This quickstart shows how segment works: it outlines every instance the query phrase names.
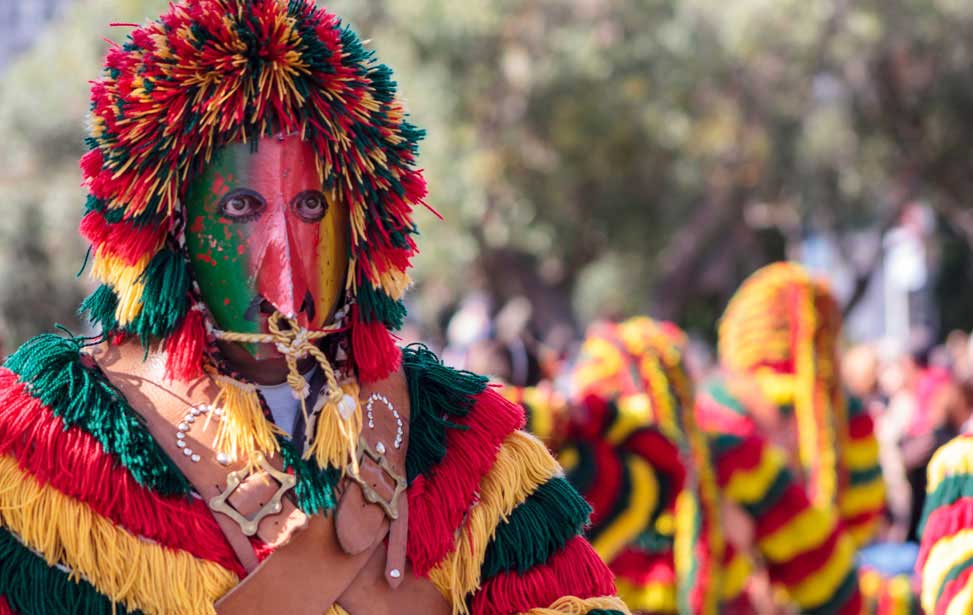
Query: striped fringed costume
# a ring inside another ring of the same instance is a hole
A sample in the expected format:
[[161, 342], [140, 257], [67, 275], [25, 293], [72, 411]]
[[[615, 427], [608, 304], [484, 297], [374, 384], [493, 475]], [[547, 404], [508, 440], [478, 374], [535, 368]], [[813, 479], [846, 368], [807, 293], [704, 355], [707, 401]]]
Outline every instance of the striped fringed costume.
[[[790, 469], [787, 452], [771, 443], [747, 413], [745, 408], [722, 381], [710, 381], [697, 395], [697, 420], [710, 442], [721, 492], [728, 501], [742, 508], [752, 522], [754, 533], [752, 551], [759, 554], [771, 583], [783, 593], [785, 601], [795, 603], [803, 612], [827, 614], [836, 613], [851, 615], [859, 613], [861, 608], [857, 572], [854, 562], [856, 546], [850, 534], [842, 527], [835, 508], [815, 506], [809, 499], [803, 486]], [[741, 560], [727, 567], [736, 572], [727, 583], [729, 591], [743, 591], [751, 560], [741, 555]]]
[[[133, 30], [125, 42], [109, 49], [104, 75], [92, 85], [89, 149], [81, 164], [89, 196], [81, 231], [92, 244], [93, 274], [102, 285], [83, 305], [110, 345], [135, 340], [165, 354], [167, 377], [184, 382], [208, 372], [222, 385], [228, 382], [206, 326], [208, 317], [180, 244], [181, 204], [185, 184], [225, 145], [278, 133], [297, 134], [315, 146], [323, 185], [332, 203], [349, 208], [351, 264], [346, 287], [348, 359], [358, 383], [376, 382], [402, 367], [411, 406], [407, 469], [408, 530], [407, 555], [410, 572], [430, 580], [455, 612], [479, 615], [621, 615], [629, 611], [616, 596], [611, 574], [581, 535], [590, 511], [541, 442], [523, 431], [523, 411], [486, 386], [486, 379], [446, 367], [425, 347], [396, 348], [392, 333], [401, 323], [415, 228], [410, 213], [424, 199], [425, 183], [414, 162], [420, 131], [407, 122], [388, 68], [374, 61], [356, 34], [309, 0], [189, 0], [171, 4], [163, 18]], [[207, 506], [139, 418], [134, 399], [127, 399], [86, 355], [87, 339], [42, 335], [21, 346], [0, 369], [0, 612], [24, 615], [213, 614], [213, 603], [241, 581], [244, 569]], [[323, 445], [302, 453], [267, 421], [267, 404], [253, 388], [230, 384], [222, 396], [230, 454], [270, 450], [296, 479], [295, 505], [309, 515], [332, 514], [340, 473]], [[328, 446], [330, 434], [322, 419], [315, 436]], [[257, 540], [253, 543], [260, 559], [269, 555]], [[328, 615], [344, 614], [336, 605]]]
[[[728, 415], [727, 424], [734, 424], [733, 414], [745, 415], [754, 428], [746, 428], [771, 439], [787, 432], [787, 425], [793, 420], [797, 437], [780, 451], [786, 454], [774, 464], [784, 469], [788, 466], [802, 475], [799, 480], [791, 479], [795, 485], [802, 485], [816, 513], [830, 516], [829, 527], [840, 523], [851, 542], [840, 541], [843, 557], [850, 562], [853, 552], [873, 539], [884, 510], [885, 487], [878, 461], [878, 446], [872, 421], [860, 403], [849, 401], [839, 386], [837, 346], [841, 323], [840, 309], [828, 288], [794, 263], [776, 263], [753, 274], [733, 297], [722, 319], [719, 332], [720, 361], [727, 371], [727, 381], [711, 388], [708, 395], [716, 414]], [[761, 461], [757, 450], [744, 454], [751, 464], [768, 464], [760, 470], [771, 473], [771, 460]], [[715, 435], [725, 429], [714, 415], [709, 431]], [[824, 562], [817, 556], [816, 565]]]
[[936, 452], [928, 467], [927, 496], [919, 531], [921, 538], [920, 552], [916, 564], [916, 570], [921, 582], [921, 604], [926, 613], [932, 615], [973, 612], [973, 434], [964, 434], [947, 443]]
[[706, 446], [693, 425], [691, 384], [683, 368], [676, 328], [637, 317], [619, 324], [600, 323], [590, 328], [574, 378], [578, 391], [570, 413], [563, 399], [548, 388], [513, 390], [506, 394], [526, 407], [530, 426], [558, 450], [568, 478], [593, 507], [588, 536], [597, 552], [615, 573], [619, 594], [634, 611], [644, 613], [724, 613], [720, 594], [723, 545], [719, 516], [719, 504]]
[[[774, 263], [754, 273], [735, 294], [724, 313], [719, 330], [719, 358], [731, 378], [753, 382], [757, 392], [747, 394], [766, 400], [778, 408], [775, 413], [783, 424], [792, 414], [798, 434], [794, 465], [802, 470], [811, 500], [821, 507], [837, 507], [844, 525], [849, 529], [859, 548], [874, 539], [884, 508], [885, 490], [878, 459], [878, 446], [872, 421], [860, 403], [848, 400], [840, 385], [837, 348], [841, 325], [841, 313], [836, 301], [824, 283], [811, 277], [801, 266], [791, 263]], [[751, 389], [749, 384], [737, 388]]]

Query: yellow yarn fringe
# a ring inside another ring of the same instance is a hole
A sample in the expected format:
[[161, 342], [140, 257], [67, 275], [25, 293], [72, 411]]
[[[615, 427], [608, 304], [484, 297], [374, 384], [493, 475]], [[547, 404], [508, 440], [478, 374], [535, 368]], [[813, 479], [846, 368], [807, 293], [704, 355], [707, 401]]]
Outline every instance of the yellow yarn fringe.
[[[696, 520], [699, 513], [697, 500], [694, 493], [688, 489], [684, 489], [677, 495], [675, 504], [673, 553], [674, 563], [674, 569], [677, 581], [688, 579], [692, 568], [695, 562], [695, 544], [694, 540]], [[663, 609], [634, 604], [626, 591], [622, 587], [618, 586], [619, 593], [630, 605], [639, 610], [649, 610], [662, 613]], [[673, 591], [671, 608], [664, 609], [667, 613], [678, 611], [674, 587], [675, 583], [672, 583]]]
[[[269, 333], [243, 333], [215, 330], [217, 339], [234, 342], [274, 344], [286, 360], [288, 369], [287, 382], [299, 400], [305, 423], [314, 436], [305, 453], [304, 458], [315, 457], [324, 467], [331, 466], [345, 471], [348, 466], [357, 475], [357, 446], [362, 424], [358, 385], [353, 380], [339, 385], [336, 373], [329, 360], [315, 342], [339, 331], [337, 325], [311, 331], [301, 328], [294, 319], [275, 311], [268, 321]], [[234, 413], [227, 412], [232, 421], [224, 422], [218, 435], [217, 442], [222, 451], [233, 455], [253, 452], [253, 443], [266, 452], [278, 453], [278, 444], [273, 435], [286, 433], [264, 419], [256, 389], [253, 385], [243, 384], [214, 372], [214, 377], [222, 388], [220, 397], [232, 395], [238, 404]], [[319, 413], [313, 418], [307, 413], [306, 400], [309, 389], [308, 382], [299, 370], [298, 361], [309, 356], [313, 358], [325, 377], [325, 384], [317, 401]], [[342, 416], [341, 405], [347, 397], [354, 405], [348, 416]]]
[[724, 563], [721, 578], [721, 593], [720, 598], [725, 602], [733, 601], [745, 591], [753, 569], [753, 564], [750, 558], [750, 554], [745, 552], [736, 552], [733, 557], [728, 563]]
[[647, 523], [658, 504], [659, 486], [656, 474], [651, 465], [641, 458], [633, 455], [625, 459], [631, 478], [631, 493], [624, 511], [617, 517], [615, 521], [604, 529], [592, 543], [593, 548], [604, 561], [611, 562], [625, 546], [636, 539], [646, 529]]
[[479, 500], [471, 510], [467, 520], [457, 537], [455, 549], [429, 573], [429, 578], [452, 604], [454, 614], [468, 613], [465, 597], [479, 588], [482, 566], [488, 546], [500, 524], [505, 521], [515, 508], [540, 486], [559, 473], [560, 468], [541, 441], [531, 435], [521, 431], [516, 431], [507, 436], [490, 471], [481, 481]]
[[947, 477], [968, 474], [973, 474], [973, 436], [959, 436], [942, 446], [933, 456], [927, 468], [928, 481], [926, 489], [927, 493], [933, 493]]
[[134, 265], [128, 265], [122, 259], [108, 255], [103, 250], [99, 250], [94, 259], [92, 270], [92, 276], [103, 283], [111, 286], [118, 298], [115, 316], [120, 326], [128, 325], [141, 313], [144, 284], [140, 279], [154, 254], [148, 254], [144, 256]]
[[798, 585], [789, 591], [790, 596], [801, 608], [811, 608], [822, 605], [832, 596], [854, 566], [855, 545], [850, 536], [845, 535], [840, 537], [832, 556], [830, 560], [817, 572], [804, 580]]
[[638, 612], [653, 613], [678, 613], [676, 590], [676, 583], [652, 582], [644, 585], [640, 585], [618, 578], [616, 584], [619, 596], [629, 607], [634, 609]]
[[64, 564], [74, 580], [85, 578], [112, 600], [126, 605], [131, 610], [138, 609], [150, 615], [176, 613], [191, 615], [209, 615], [214, 613], [213, 603], [239, 582], [234, 574], [215, 563], [197, 559], [183, 551], [166, 548], [139, 538], [116, 526], [84, 504], [65, 495], [53, 488], [39, 483], [34, 477], [21, 471], [15, 459], [4, 456], [0, 458], [0, 523], [19, 537], [25, 545], [42, 555], [49, 565]]
[[285, 434], [280, 428], [265, 418], [256, 386], [243, 383], [218, 373], [214, 370], [210, 373], [220, 390], [212, 406], [224, 409], [224, 417], [220, 422], [214, 444], [219, 451], [227, 455], [233, 460], [248, 459], [250, 464], [255, 464], [254, 452], [259, 451], [269, 456], [279, 454], [279, 444], [275, 436]]
[[324, 468], [329, 466], [339, 468], [344, 472], [348, 464], [352, 465], [353, 473], [357, 476], [357, 442], [362, 429], [362, 411], [359, 395], [358, 382], [350, 381], [341, 385], [342, 392], [355, 400], [355, 407], [351, 417], [343, 418], [335, 400], [323, 394], [318, 399], [316, 411], [320, 408], [317, 420], [315, 435], [313, 441], [304, 454], [305, 459], [313, 455], [320, 467]]
[[931, 548], [921, 573], [921, 601], [924, 608], [930, 613], [935, 612], [938, 598], [950, 570], [973, 556], [973, 529], [966, 528], [936, 542]]
[[833, 532], [838, 521], [836, 513], [831, 509], [824, 509], [813, 507], [809, 507], [797, 515], [794, 520], [759, 541], [760, 552], [769, 562], [776, 563], [790, 560], [802, 553], [808, 552], [822, 545]]
[[620, 598], [607, 596], [584, 599], [571, 596], [567, 596], [559, 599], [547, 608], [535, 608], [519, 615], [585, 615], [593, 610], [613, 610], [621, 612], [627, 615], [631, 615], [631, 611]]

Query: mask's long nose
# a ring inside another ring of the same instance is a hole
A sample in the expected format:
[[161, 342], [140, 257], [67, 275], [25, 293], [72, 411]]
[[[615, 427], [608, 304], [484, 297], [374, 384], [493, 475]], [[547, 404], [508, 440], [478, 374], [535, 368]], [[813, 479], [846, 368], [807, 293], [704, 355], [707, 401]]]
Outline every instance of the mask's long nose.
[[276, 208], [265, 229], [267, 243], [257, 270], [257, 291], [263, 297], [277, 310], [289, 317], [296, 317], [298, 323], [303, 327], [309, 327], [313, 314], [314, 302], [310, 299], [310, 288], [298, 249], [289, 234], [284, 212]]

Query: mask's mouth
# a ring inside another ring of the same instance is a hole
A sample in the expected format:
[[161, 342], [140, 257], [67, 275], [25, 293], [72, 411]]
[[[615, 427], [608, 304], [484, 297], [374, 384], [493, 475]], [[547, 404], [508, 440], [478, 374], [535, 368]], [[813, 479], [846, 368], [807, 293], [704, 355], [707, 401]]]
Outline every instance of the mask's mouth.
[[[255, 323], [260, 321], [261, 316], [267, 318], [280, 310], [276, 307], [267, 299], [261, 295], [257, 295], [252, 300], [244, 313], [244, 318], [249, 321]], [[298, 312], [304, 314], [307, 318], [308, 322], [313, 322], [316, 312], [315, 302], [310, 292], [307, 291]]]

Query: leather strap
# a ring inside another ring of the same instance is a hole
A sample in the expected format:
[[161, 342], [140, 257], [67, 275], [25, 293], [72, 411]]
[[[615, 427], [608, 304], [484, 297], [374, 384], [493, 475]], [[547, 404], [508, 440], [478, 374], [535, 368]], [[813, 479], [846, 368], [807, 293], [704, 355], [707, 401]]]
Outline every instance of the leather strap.
[[[222, 513], [213, 514], [249, 575], [215, 605], [220, 615], [254, 615], [268, 612], [319, 615], [337, 602], [351, 613], [451, 613], [448, 603], [428, 580], [418, 578], [407, 570], [408, 499], [405, 490], [405, 462], [408, 448], [409, 396], [404, 373], [401, 369], [382, 382], [361, 388], [361, 401], [365, 415], [360, 447], [359, 482], [345, 478], [336, 514], [330, 517], [315, 515], [309, 519], [287, 498], [280, 500], [280, 512], [269, 514], [256, 523], [256, 536], [277, 550], [258, 566], [252, 546], [237, 521]], [[211, 446], [218, 426], [212, 409], [195, 417], [190, 429], [177, 439], [180, 425], [193, 407], [209, 407], [219, 390], [208, 376], [189, 383], [165, 380], [164, 357], [154, 352], [147, 355], [136, 341], [115, 346], [101, 345], [91, 352], [101, 369], [143, 418], [149, 430], [175, 464], [209, 503], [224, 493], [229, 474], [237, 471], [242, 480], [224, 499], [244, 518], [251, 518], [272, 500], [288, 477], [280, 473], [280, 459], [266, 458], [266, 470], [247, 474], [242, 461], [234, 466], [220, 464]], [[181, 438], [194, 453], [190, 456], [176, 441]], [[388, 550], [379, 548], [388, 535]]]
[[[118, 345], [101, 345], [92, 350], [92, 356], [113, 385], [125, 396], [129, 403], [142, 417], [148, 430], [177, 467], [207, 502], [223, 494], [228, 474], [234, 471], [246, 476], [245, 460], [226, 465], [220, 464], [212, 447], [218, 427], [218, 418], [209, 413], [196, 417], [184, 439], [188, 446], [199, 457], [197, 461], [177, 445], [178, 427], [192, 407], [208, 407], [218, 394], [218, 389], [209, 377], [204, 377], [191, 382], [166, 381], [163, 355], [151, 352], [147, 358], [141, 346], [134, 341]], [[251, 517], [274, 497], [280, 486], [267, 472], [257, 472], [244, 479], [228, 498], [229, 504], [245, 517]], [[307, 517], [288, 499], [282, 499], [280, 513], [266, 517], [259, 522], [256, 536], [273, 548], [284, 544], [295, 529], [306, 525]], [[247, 572], [254, 570], [258, 564], [252, 545], [237, 523], [225, 515], [215, 514], [215, 518]], [[278, 458], [267, 458], [268, 464], [279, 472], [283, 466]]]
[[363, 426], [359, 447], [359, 481], [349, 479], [340, 499], [335, 522], [339, 542], [347, 553], [355, 555], [372, 549], [386, 535], [382, 529], [386, 520], [391, 522], [385, 573], [385, 578], [394, 589], [404, 580], [408, 521], [408, 499], [406, 493], [406, 462], [409, 438], [410, 403], [407, 384], [403, 370], [399, 369], [383, 381], [363, 386], [361, 390], [361, 402], [363, 406]]

